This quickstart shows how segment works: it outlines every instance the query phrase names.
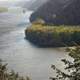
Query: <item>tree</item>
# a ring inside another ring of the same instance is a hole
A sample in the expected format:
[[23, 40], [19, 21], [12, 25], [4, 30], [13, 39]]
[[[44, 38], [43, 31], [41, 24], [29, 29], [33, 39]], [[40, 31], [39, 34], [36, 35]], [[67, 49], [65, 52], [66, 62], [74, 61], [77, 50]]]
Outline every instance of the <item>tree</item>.
[[1, 59], [0, 61], [0, 80], [32, 80], [28, 77], [24, 78], [25, 77], [19, 76], [19, 74], [14, 72], [13, 69], [10, 73], [7, 68], [7, 64], [3, 64]]
[[80, 46], [76, 46], [75, 48], [71, 49], [68, 48], [67, 50], [69, 54], [69, 56], [70, 56], [74, 59], [73, 62], [69, 61], [70, 60], [63, 59], [61, 60], [65, 65], [66, 66], [65, 69], [66, 70], [70, 73], [66, 73], [62, 71], [55, 67], [57, 66], [53, 65], [51, 67], [54, 71], [55, 69], [57, 74], [56, 77], [52, 77], [49, 79], [54, 80], [80, 80]]

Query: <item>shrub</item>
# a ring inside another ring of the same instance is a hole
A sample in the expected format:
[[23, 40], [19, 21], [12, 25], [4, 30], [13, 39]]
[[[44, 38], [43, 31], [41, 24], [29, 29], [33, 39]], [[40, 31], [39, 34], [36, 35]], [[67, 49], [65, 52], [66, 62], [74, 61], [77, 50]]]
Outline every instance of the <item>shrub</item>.
[[14, 72], [14, 71], [9, 72], [7, 68], [7, 64], [3, 64], [1, 59], [0, 62], [0, 80], [30, 80], [30, 78], [28, 77], [25, 78], [21, 76], [19, 76], [19, 74]]
[[57, 68], [55, 67], [57, 66], [53, 65], [51, 66], [54, 71], [55, 69], [57, 74], [56, 77], [52, 77], [49, 79], [54, 80], [80, 80], [80, 46], [78, 46], [72, 49], [68, 49], [69, 55], [70, 56], [75, 60], [73, 62], [65, 59], [62, 59], [62, 63], [63, 61], [66, 67], [65, 66], [65, 70], [68, 72], [66, 73]]

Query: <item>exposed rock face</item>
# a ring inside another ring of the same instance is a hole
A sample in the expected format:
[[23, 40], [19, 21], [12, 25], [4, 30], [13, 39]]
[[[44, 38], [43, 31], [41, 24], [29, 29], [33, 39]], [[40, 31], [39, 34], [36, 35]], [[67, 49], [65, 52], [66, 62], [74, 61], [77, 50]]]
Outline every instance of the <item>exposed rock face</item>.
[[45, 22], [51, 24], [49, 23], [57, 25], [65, 24], [68, 25], [80, 25], [80, 0], [50, 0], [47, 2], [36, 11], [31, 15], [30, 20], [32, 22], [39, 18], [42, 18]]

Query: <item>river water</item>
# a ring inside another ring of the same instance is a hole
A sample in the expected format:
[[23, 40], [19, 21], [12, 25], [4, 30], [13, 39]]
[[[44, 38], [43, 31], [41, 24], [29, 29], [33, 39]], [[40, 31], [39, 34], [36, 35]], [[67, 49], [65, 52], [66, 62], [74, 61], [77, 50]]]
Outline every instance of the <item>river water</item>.
[[7, 62], [8, 64], [9, 69], [11, 69], [15, 70], [15, 71], [20, 73], [22, 75], [29, 75], [32, 79], [33, 80], [49, 80], [49, 77], [53, 75], [54, 75], [51, 68], [50, 69], [51, 64], [56, 64], [60, 68], [62, 67], [62, 63], [58, 62], [63, 58], [67, 58], [68, 57], [66, 53], [65, 55], [65, 52], [60, 49], [52, 48], [38, 48], [32, 45], [26, 40], [25, 39], [24, 31], [27, 26], [29, 26], [29, 17], [31, 13], [31, 11], [27, 11], [25, 14], [21, 13], [22, 14], [16, 13], [14, 13], [14, 14], [10, 12], [2, 13], [0, 13], [0, 58], [4, 60], [6, 64]]

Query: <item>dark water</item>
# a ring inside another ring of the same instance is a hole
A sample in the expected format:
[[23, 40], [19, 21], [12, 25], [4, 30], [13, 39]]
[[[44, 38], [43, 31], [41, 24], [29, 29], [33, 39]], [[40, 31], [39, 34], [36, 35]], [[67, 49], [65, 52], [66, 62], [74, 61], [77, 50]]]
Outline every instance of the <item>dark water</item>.
[[60, 64], [59, 61], [62, 58], [68, 57], [65, 53], [65, 52], [60, 49], [48, 48], [38, 48], [32, 45], [27, 41], [23, 38], [25, 37], [24, 32], [25, 28], [27, 27], [29, 23], [29, 19], [28, 19], [31, 12], [26, 12], [26, 14], [19, 14], [5, 13], [1, 13], [0, 16], [0, 58], [4, 60], [5, 62], [9, 63], [8, 67], [10, 68], [8, 69], [12, 69], [18, 72], [23, 75], [27, 75], [31, 76], [32, 80], [49, 80], [49, 78], [52, 74], [53, 76], [52, 71], [50, 67], [51, 64], [55, 64], [61, 68], [62, 66], [61, 62]]

